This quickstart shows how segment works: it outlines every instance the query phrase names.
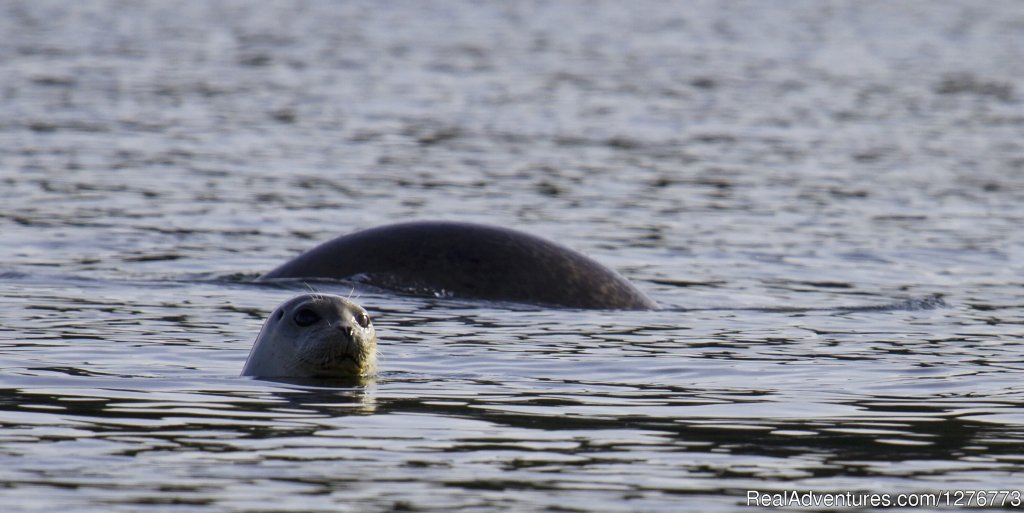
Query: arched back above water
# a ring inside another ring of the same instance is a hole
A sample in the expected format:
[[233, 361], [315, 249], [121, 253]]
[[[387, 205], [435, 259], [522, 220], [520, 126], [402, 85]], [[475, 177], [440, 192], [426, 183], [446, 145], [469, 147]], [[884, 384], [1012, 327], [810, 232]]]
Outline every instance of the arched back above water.
[[[0, 3], [0, 460], [0, 510], [5, 512], [480, 511], [730, 511], [749, 509], [749, 493], [900, 494], [968, 490], [1020, 490], [1024, 406], [1021, 279], [1024, 250], [1024, 108], [1024, 10], [1019, 2], [615, 2], [497, 3], [343, 2], [88, 2], [18, 1]], [[378, 377], [360, 381], [269, 381], [237, 377], [263, 320], [279, 303], [307, 288], [259, 284], [253, 278], [307, 249], [344, 232], [411, 219], [445, 219], [502, 225], [558, 241], [622, 273], [667, 309], [646, 311], [590, 311], [406, 296], [324, 282], [309, 287], [354, 298], [373, 315], [381, 353]]]

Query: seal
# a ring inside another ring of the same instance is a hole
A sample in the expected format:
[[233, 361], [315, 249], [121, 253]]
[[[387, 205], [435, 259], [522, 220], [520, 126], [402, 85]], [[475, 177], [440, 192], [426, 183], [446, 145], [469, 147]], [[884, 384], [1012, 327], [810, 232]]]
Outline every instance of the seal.
[[264, 324], [254, 343], [241, 375], [266, 378], [281, 377], [343, 377], [372, 375], [376, 370], [377, 342], [374, 327], [368, 314], [361, 306], [340, 296], [325, 294], [304, 294], [288, 300], [273, 311]]
[[407, 294], [534, 304], [568, 308], [637, 310], [658, 308], [657, 304], [618, 273], [575, 251], [545, 239], [510, 229], [470, 223], [421, 221], [380, 226], [338, 237], [309, 250], [260, 277], [261, 281], [290, 278], [351, 280]]

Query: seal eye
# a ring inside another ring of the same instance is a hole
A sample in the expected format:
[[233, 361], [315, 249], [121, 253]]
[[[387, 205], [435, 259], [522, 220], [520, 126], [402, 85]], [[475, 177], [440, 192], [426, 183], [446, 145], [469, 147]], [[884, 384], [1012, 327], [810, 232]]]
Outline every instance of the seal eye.
[[293, 319], [296, 324], [302, 327], [309, 326], [317, 322], [321, 319], [321, 316], [314, 311], [308, 308], [301, 308], [294, 313]]
[[360, 313], [356, 315], [356, 320], [359, 325], [363, 328], [367, 328], [370, 323], [370, 319], [368, 315], [364, 312], [360, 312]]

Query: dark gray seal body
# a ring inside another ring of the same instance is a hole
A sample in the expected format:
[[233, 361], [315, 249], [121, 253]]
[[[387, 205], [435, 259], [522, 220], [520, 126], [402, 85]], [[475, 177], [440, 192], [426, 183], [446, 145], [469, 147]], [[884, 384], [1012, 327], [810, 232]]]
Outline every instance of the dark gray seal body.
[[457, 298], [493, 300], [585, 309], [655, 309], [657, 304], [616, 272], [577, 252], [542, 238], [509, 229], [468, 223], [444, 222], [410, 222], [372, 228], [339, 237], [313, 248], [260, 277], [264, 280], [283, 278], [305, 278], [356, 279], [377, 286], [408, 293], [438, 295]]

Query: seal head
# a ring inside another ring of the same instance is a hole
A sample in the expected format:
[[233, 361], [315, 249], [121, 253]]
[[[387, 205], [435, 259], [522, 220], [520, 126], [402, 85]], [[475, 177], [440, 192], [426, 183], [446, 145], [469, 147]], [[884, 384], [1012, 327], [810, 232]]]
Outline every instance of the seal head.
[[345, 377], [369, 375], [375, 373], [377, 354], [375, 330], [369, 316], [361, 306], [343, 297], [327, 294], [305, 294], [286, 301], [271, 313], [255, 341], [242, 372], [242, 376], [267, 377]]

